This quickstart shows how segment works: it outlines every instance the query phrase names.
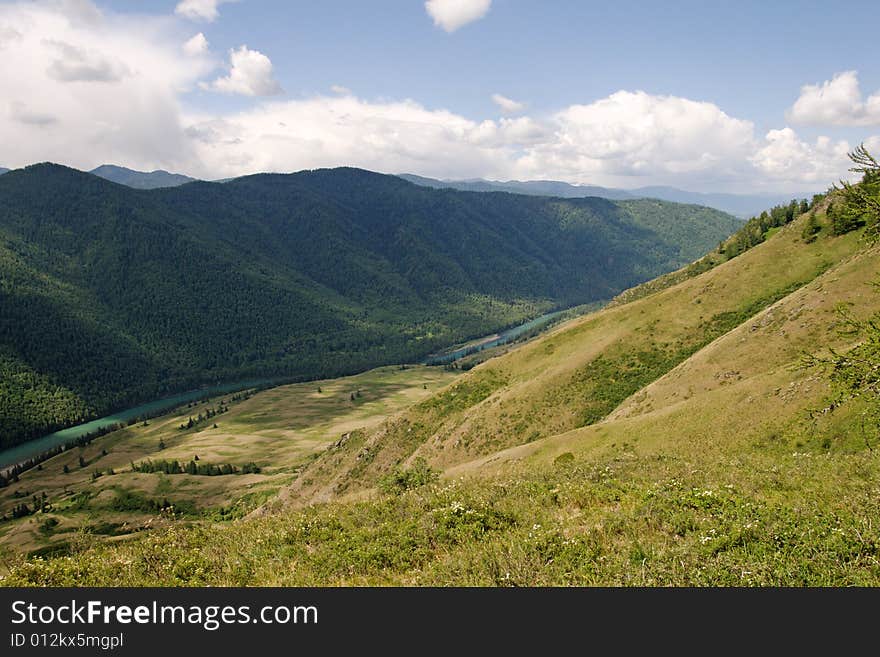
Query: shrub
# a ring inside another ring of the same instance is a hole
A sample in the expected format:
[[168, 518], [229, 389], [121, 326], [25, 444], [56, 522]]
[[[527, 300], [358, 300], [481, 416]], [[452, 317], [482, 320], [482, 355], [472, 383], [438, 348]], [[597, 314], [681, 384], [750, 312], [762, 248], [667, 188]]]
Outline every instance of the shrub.
[[383, 492], [393, 494], [400, 494], [408, 490], [434, 482], [439, 478], [439, 472], [431, 468], [423, 457], [417, 457], [409, 469], [397, 467], [390, 473], [379, 480], [378, 485]]
[[575, 460], [573, 453], [569, 452], [564, 452], [556, 457], [554, 460], [554, 464], [557, 466], [563, 466], [572, 464]]

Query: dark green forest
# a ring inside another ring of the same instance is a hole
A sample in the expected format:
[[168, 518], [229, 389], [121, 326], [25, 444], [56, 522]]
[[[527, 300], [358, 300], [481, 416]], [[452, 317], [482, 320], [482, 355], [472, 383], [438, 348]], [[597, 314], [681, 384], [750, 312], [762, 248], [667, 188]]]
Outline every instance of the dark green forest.
[[742, 225], [733, 217], [707, 208], [656, 201], [614, 202], [596, 198], [568, 199], [428, 189], [391, 176], [344, 168], [286, 175], [262, 174], [220, 183], [196, 182], [168, 189], [135, 190], [62, 166], [42, 163], [0, 176], [0, 446], [6, 446], [161, 395], [206, 384], [255, 376], [280, 376], [303, 379], [347, 374], [383, 364], [415, 361], [442, 347], [510, 326], [547, 311], [612, 297], [623, 289], [693, 261]]

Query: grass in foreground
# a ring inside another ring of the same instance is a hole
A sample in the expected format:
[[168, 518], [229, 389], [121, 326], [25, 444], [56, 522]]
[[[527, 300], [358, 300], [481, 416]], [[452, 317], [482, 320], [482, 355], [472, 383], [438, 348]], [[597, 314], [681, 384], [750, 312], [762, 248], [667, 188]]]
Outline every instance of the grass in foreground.
[[324, 505], [236, 523], [221, 530], [213, 526], [186, 526], [176, 523], [136, 541], [87, 549], [70, 557], [16, 562], [4, 585], [72, 586], [101, 585], [703, 585], [880, 585], [880, 537], [876, 520], [880, 515], [880, 460], [875, 452], [781, 451], [719, 461], [610, 448], [602, 458], [584, 459], [567, 452], [540, 468], [519, 466], [485, 479], [447, 481], [399, 495], [384, 495], [357, 503]]

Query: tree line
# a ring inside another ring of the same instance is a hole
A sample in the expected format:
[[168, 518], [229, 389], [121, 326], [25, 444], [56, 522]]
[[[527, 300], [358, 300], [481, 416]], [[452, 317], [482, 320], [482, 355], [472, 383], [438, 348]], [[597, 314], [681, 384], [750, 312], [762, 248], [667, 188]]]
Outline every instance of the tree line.
[[824, 193], [813, 196], [811, 202], [805, 199], [793, 200], [789, 203], [775, 206], [769, 210], [749, 219], [743, 227], [729, 239], [719, 244], [718, 252], [730, 259], [735, 257], [765, 241], [772, 229], [784, 226], [792, 222], [795, 218], [816, 208], [825, 197]]
[[132, 472], [145, 473], [161, 473], [169, 475], [184, 474], [203, 476], [212, 476], [242, 474], [255, 474], [261, 472], [261, 468], [253, 462], [249, 462], [239, 467], [229, 463], [217, 465], [199, 462], [197, 457], [184, 464], [176, 460], [149, 460], [138, 463], [131, 463]]

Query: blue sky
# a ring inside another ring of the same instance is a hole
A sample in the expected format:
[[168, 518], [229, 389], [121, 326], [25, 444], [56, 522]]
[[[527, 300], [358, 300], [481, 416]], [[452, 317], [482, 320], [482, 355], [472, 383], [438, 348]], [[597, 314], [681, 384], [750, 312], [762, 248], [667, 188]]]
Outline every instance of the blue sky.
[[[546, 178], [627, 187], [664, 183], [702, 191], [791, 191], [823, 189], [846, 173], [846, 150], [863, 141], [880, 146], [880, 63], [876, 43], [880, 2], [849, 1], [844, 13], [825, 2], [611, 2], [507, 0], [397, 0], [294, 2], [255, 0], [104, 1], [60, 0], [53, 2], [0, 2], [0, 48], [26, 47], [45, 86], [22, 81], [5, 59], [9, 117], [10, 158], [0, 151], [0, 164], [17, 166], [35, 159], [53, 159], [84, 168], [103, 158], [138, 168], [163, 167], [205, 177], [351, 164], [388, 172], [407, 171], [441, 177]], [[47, 93], [70, 111], [63, 115], [44, 100]], [[491, 99], [494, 93], [511, 100], [506, 110]], [[200, 33], [200, 41], [180, 53], [181, 44]], [[27, 146], [21, 126], [31, 133]]]
[[[827, 2], [781, 1], [698, 2], [546, 0], [495, 0], [487, 16], [449, 34], [433, 25], [419, 0], [289, 2], [257, 0], [220, 6], [223, 17], [203, 31], [222, 50], [246, 43], [272, 57], [278, 79], [292, 94], [321, 92], [331, 84], [342, 84], [366, 96], [413, 97], [429, 106], [448, 107], [476, 119], [493, 111], [487, 90], [497, 88], [541, 111], [602, 98], [622, 88], [713, 101], [735, 116], [748, 116], [769, 128], [778, 125], [802, 84], [830, 79], [835, 72], [858, 68], [862, 84], [869, 89], [880, 89], [880, 56], [877, 31], [880, 21], [880, 2], [848, 2], [847, 15], [859, 18], [843, 26]], [[174, 1], [164, 5], [173, 11]]]

